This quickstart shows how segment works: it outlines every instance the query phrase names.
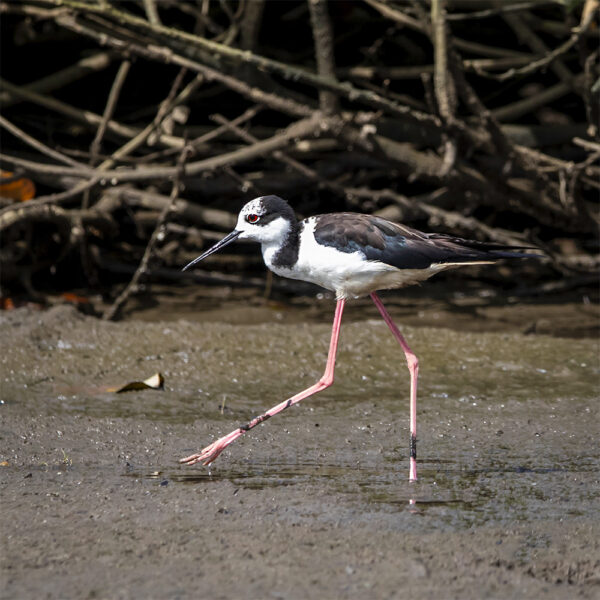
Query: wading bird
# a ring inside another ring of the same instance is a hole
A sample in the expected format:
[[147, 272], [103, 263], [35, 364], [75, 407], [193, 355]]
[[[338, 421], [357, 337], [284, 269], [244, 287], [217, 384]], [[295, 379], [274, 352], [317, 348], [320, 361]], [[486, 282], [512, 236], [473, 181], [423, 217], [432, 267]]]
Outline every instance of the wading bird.
[[419, 366], [417, 358], [394, 323], [377, 294], [377, 290], [403, 287], [419, 283], [444, 270], [465, 265], [492, 264], [501, 259], [536, 256], [516, 251], [527, 248], [475, 241], [434, 233], [426, 233], [370, 215], [355, 213], [334, 213], [315, 216], [299, 221], [287, 201], [271, 195], [257, 198], [244, 205], [239, 214], [236, 227], [231, 233], [186, 266], [184, 271], [237, 239], [248, 239], [261, 244], [264, 262], [269, 269], [280, 276], [310, 282], [335, 292], [337, 301], [325, 372], [318, 382], [260, 415], [198, 452], [179, 461], [190, 465], [200, 462], [208, 466], [230, 444], [249, 430], [287, 408], [331, 386], [334, 379], [334, 367], [343, 310], [347, 299], [369, 294], [405, 354], [410, 374], [410, 434], [409, 451], [410, 459], [409, 480], [417, 480], [416, 457], [417, 453], [416, 422], [417, 383]]

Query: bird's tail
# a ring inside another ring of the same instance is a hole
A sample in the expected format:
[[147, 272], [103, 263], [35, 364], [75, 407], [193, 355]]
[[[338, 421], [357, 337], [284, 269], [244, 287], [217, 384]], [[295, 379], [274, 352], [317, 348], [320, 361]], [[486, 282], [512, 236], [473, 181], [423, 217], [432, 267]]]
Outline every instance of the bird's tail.
[[514, 259], [537, 258], [542, 258], [541, 255], [528, 252], [516, 251], [519, 250], [532, 250], [536, 248], [520, 248], [516, 247], [512, 250], [494, 250], [486, 251], [486, 253], [490, 255], [490, 258], [498, 259]]
[[446, 244], [452, 245], [455, 249], [464, 251], [464, 261], [460, 257], [455, 255], [451, 258], [452, 262], [464, 262], [470, 261], [479, 262], [492, 262], [503, 259], [513, 259], [544, 258], [540, 255], [525, 251], [530, 250], [540, 250], [537, 248], [529, 246], [507, 245], [489, 242], [484, 242], [449, 236], [441, 234], [429, 234], [427, 238], [437, 241], [442, 241]]

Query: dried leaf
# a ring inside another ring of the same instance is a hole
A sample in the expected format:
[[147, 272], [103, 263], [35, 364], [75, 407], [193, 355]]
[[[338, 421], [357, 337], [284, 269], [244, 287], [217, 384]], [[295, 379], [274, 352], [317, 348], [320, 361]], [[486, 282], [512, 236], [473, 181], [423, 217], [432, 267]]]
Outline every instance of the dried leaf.
[[11, 297], [0, 297], [0, 310], [12, 310], [16, 307]]
[[86, 304], [90, 302], [86, 297], [80, 296], [74, 293], [69, 292], [65, 292], [60, 295], [68, 302], [75, 304]]
[[[1, 171], [0, 188], [0, 197], [7, 198], [18, 201], [26, 201], [35, 197], [36, 191], [35, 185], [31, 180], [24, 178], [13, 179], [13, 173], [8, 171]], [[5, 182], [2, 180], [8, 180]]]
[[129, 391], [149, 389], [163, 389], [164, 383], [164, 378], [161, 373], [157, 373], [143, 381], [133, 381], [120, 386], [107, 388], [105, 391], [117, 393], [121, 393]]

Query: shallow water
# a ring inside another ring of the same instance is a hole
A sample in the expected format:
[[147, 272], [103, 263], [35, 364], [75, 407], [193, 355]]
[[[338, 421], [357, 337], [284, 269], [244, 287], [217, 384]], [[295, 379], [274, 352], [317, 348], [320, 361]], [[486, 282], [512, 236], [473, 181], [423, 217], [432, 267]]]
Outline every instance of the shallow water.
[[[325, 364], [330, 328], [324, 324], [268, 324], [239, 326], [184, 321], [103, 323], [63, 308], [42, 315], [16, 311], [0, 324], [11, 349], [2, 356], [2, 440], [6, 530], [11, 538], [9, 563], [15, 587], [27, 580], [39, 592], [25, 559], [28, 535], [45, 537], [35, 519], [77, 524], [65, 543], [72, 546], [96, 515], [104, 524], [117, 523], [132, 508], [174, 545], [182, 534], [181, 519], [193, 519], [190, 505], [230, 521], [218, 535], [205, 521], [186, 521], [202, 545], [214, 545], [216, 537], [239, 548], [244, 520], [256, 521], [267, 527], [296, 527], [300, 544], [315, 544], [315, 530], [357, 532], [366, 526], [377, 539], [395, 532], [407, 536], [432, 536], [428, 552], [419, 558], [431, 573], [439, 556], [437, 535], [477, 534], [477, 556], [488, 556], [486, 564], [505, 560], [529, 577], [546, 571], [567, 526], [588, 532], [573, 538], [569, 551], [584, 596], [593, 597], [598, 569], [586, 549], [598, 537], [600, 470], [598, 402], [600, 375], [597, 342], [503, 333], [461, 333], [443, 329], [407, 328], [404, 333], [420, 359], [418, 427], [419, 482], [408, 483], [408, 374], [402, 354], [383, 323], [371, 320], [343, 325], [334, 386], [257, 427], [227, 449], [210, 468], [178, 466], [177, 459], [193, 452], [317, 380]], [[165, 390], [110, 394], [102, 387], [144, 378], [159, 370], [166, 376]], [[111, 564], [124, 560], [117, 525], [114, 539], [104, 549]], [[530, 531], [506, 559], [503, 541], [522, 530]], [[217, 573], [204, 580], [206, 593], [220, 584]], [[50, 508], [36, 499], [50, 495], [63, 499]], [[154, 494], [164, 494], [159, 514], [153, 503]], [[534, 585], [522, 597], [536, 597], [541, 587]], [[56, 598], [67, 589], [56, 580]], [[78, 589], [89, 594], [83, 575]], [[440, 574], [438, 591], [448, 585]], [[266, 592], [257, 583], [256, 598]], [[137, 574], [151, 568], [139, 563]], [[140, 535], [135, 526], [126, 535]]]

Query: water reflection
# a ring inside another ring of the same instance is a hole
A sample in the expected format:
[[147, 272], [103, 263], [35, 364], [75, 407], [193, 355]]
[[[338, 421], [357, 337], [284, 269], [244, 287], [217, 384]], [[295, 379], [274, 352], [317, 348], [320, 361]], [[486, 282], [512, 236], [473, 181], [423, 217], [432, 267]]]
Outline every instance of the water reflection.
[[[203, 469], [167, 468], [158, 472], [135, 468], [123, 474], [154, 485], [168, 482], [184, 485], [215, 485], [227, 480], [242, 490], [261, 490], [286, 486], [300, 486], [306, 501], [310, 503], [310, 489], [314, 488], [327, 498], [338, 498], [340, 505], [357, 507], [362, 519], [379, 514], [392, 515], [406, 513], [425, 519], [433, 527], [467, 527], [486, 524], [497, 525], [546, 518], [558, 518], [596, 514], [597, 483], [600, 472], [600, 456], [590, 456], [575, 464], [527, 466], [512, 463], [479, 465], [469, 470], [446, 459], [441, 470], [433, 462], [423, 461], [418, 483], [406, 480], [405, 461], [399, 459], [395, 464], [377, 465], [335, 464], [310, 461], [293, 463], [249, 461], [244, 464], [220, 466], [211, 470]], [[319, 518], [318, 510], [313, 516]]]

